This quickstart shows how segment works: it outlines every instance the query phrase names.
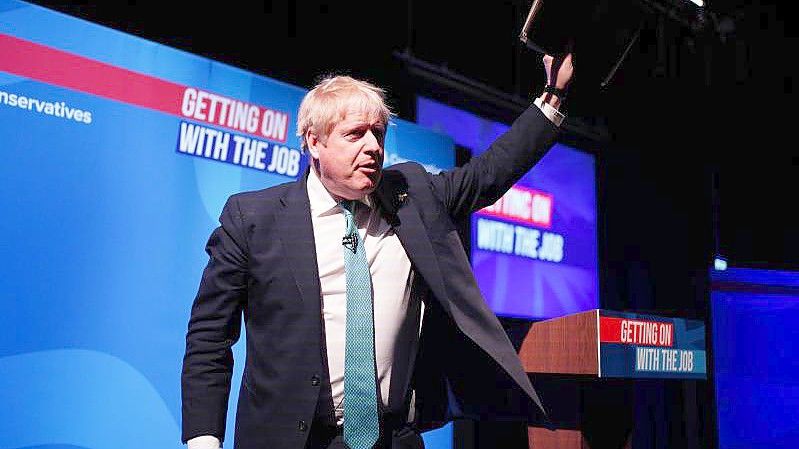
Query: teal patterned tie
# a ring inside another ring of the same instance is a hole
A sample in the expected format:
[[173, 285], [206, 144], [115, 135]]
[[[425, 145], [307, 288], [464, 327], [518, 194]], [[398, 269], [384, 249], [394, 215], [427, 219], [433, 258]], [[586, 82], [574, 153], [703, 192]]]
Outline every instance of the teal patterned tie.
[[347, 298], [345, 365], [344, 384], [344, 442], [352, 449], [372, 449], [379, 436], [379, 429], [374, 348], [374, 335], [372, 289], [369, 268], [364, 247], [360, 239], [354, 216], [356, 201], [344, 201], [340, 204], [346, 219], [346, 229], [343, 241], [346, 276]]

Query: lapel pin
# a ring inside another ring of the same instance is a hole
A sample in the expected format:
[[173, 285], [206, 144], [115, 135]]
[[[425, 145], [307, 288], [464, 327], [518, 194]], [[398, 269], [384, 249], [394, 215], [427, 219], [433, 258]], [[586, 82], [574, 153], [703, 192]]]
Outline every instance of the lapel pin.
[[406, 200], [408, 195], [407, 192], [401, 192], [396, 195], [395, 202], [396, 207], [400, 207], [405, 201]]

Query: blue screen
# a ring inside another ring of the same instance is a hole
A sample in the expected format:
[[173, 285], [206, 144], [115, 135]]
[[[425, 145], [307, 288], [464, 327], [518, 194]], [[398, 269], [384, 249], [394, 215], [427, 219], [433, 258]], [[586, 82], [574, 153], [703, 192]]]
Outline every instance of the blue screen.
[[799, 447], [799, 330], [799, 273], [779, 271], [733, 268], [712, 273], [712, 334], [719, 445], [719, 449], [786, 449]]
[[[497, 203], [473, 214], [471, 221], [471, 255], [473, 268], [481, 290], [489, 305], [498, 315], [538, 319], [561, 316], [598, 307], [598, 295], [595, 160], [592, 155], [569, 146], [558, 143]], [[510, 127], [425, 98], [417, 98], [417, 123], [452, 135], [456, 143], [470, 149], [474, 157], [486, 150], [492, 141]]]
[[[297, 179], [308, 165], [295, 134], [297, 108], [306, 90], [25, 3], [0, 0], [0, 137], [5, 161], [0, 166], [0, 206], [5, 213], [0, 223], [0, 259], [3, 311], [0, 315], [0, 446], [7, 448], [75, 447], [93, 449], [180, 448], [180, 376], [189, 313], [206, 261], [205, 244], [228, 196], [239, 191], [260, 189]], [[386, 145], [387, 161], [417, 160], [434, 172], [454, 166], [453, 139], [398, 119], [389, 128]], [[234, 347], [235, 366], [225, 442], [232, 443], [233, 417], [244, 360], [244, 341]], [[452, 439], [429, 433], [430, 447], [449, 447]]]

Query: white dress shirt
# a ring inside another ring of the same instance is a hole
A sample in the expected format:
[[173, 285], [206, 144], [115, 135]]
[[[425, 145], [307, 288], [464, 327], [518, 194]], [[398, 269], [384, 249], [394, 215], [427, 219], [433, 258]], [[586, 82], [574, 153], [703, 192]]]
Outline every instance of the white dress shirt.
[[[395, 345], [396, 341], [407, 341], [408, 335], [399, 335], [408, 319], [416, 323], [417, 317], [408, 313], [412, 278], [410, 261], [398, 238], [391, 227], [381, 215], [370, 198], [366, 197], [356, 208], [355, 218], [361, 240], [365, 250], [371, 276], [373, 292], [375, 339], [375, 358], [377, 369], [377, 381], [382, 402], [387, 407]], [[322, 311], [324, 319], [326, 344], [333, 401], [338, 424], [343, 423], [344, 372], [346, 333], [346, 276], [342, 240], [345, 233], [345, 217], [338, 204], [322, 184], [315, 172], [311, 170], [307, 182], [322, 297]]]

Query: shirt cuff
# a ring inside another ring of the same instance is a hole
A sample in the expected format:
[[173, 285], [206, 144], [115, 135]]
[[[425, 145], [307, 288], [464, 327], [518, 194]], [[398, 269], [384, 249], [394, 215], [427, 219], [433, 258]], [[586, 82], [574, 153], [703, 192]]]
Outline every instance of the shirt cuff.
[[187, 441], [188, 449], [220, 449], [220, 444], [219, 439], [213, 436], [208, 435], [204, 435], [193, 438]]
[[539, 98], [535, 98], [534, 103], [543, 113], [545, 116], [557, 126], [559, 127], [564, 119], [565, 119], [565, 115], [549, 104], [544, 102]]

